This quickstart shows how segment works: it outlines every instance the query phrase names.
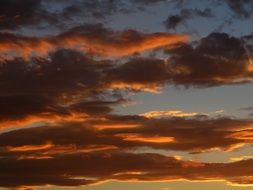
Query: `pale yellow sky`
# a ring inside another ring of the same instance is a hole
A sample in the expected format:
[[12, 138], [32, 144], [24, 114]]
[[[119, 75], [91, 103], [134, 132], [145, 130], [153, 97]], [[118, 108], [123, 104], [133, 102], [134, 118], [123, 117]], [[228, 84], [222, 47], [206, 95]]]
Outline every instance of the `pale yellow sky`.
[[[72, 189], [75, 190], [131, 190], [183, 190], [253, 190], [253, 186], [232, 186], [228, 184], [224, 181], [201, 182], [200, 182], [178, 181], [174, 182], [109, 182], [98, 185], [93, 185], [85, 187], [77, 187]], [[52, 187], [50, 188], [39, 188], [39, 190], [54, 190], [56, 189], [63, 190], [67, 188]]]

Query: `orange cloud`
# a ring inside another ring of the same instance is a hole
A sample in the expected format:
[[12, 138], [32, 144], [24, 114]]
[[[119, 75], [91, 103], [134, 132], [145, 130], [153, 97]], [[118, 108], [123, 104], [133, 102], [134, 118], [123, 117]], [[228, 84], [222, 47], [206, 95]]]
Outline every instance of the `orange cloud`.
[[161, 85], [159, 84], [151, 84], [145, 83], [147, 84], [141, 83], [137, 81], [134, 83], [130, 83], [130, 84], [126, 82], [122, 82], [116, 81], [117, 82], [112, 81], [112, 83], [108, 85], [108, 88], [115, 89], [127, 89], [139, 91], [143, 91], [157, 94], [161, 92]]
[[37, 123], [47, 123], [54, 124], [62, 122], [78, 122], [83, 121], [87, 119], [87, 114], [83, 113], [71, 113], [67, 115], [46, 114], [30, 115], [29, 115], [23, 118], [17, 120], [15, 119], [11, 120], [11, 119], [5, 121], [1, 121], [0, 124], [0, 132], [3, 131], [16, 129], [25, 127], [30, 126]]
[[27, 145], [15, 147], [9, 146], [6, 147], [7, 151], [12, 152], [19, 152], [34, 151], [38, 151], [46, 149], [48, 149], [54, 146], [52, 143], [48, 142], [48, 143], [40, 145]]
[[141, 114], [139, 115], [142, 116], [149, 118], [164, 117], [191, 117], [196, 116], [201, 114], [202, 113], [193, 112], [189, 112], [189, 113], [181, 111], [182, 110], [170, 110], [166, 111], [152, 111]]
[[[118, 151], [102, 151], [100, 152], [59, 154], [51, 158], [38, 158], [27, 157], [27, 159], [0, 158], [0, 164], [1, 168], [0, 173], [0, 186], [5, 187], [36, 186], [54, 185], [63, 186], [76, 186], [101, 183], [107, 181], [113, 180], [126, 181], [170, 181], [181, 180], [200, 181], [221, 180], [225, 180], [234, 184], [252, 185], [253, 181], [252, 179], [253, 173], [252, 165], [253, 159], [227, 163], [205, 163], [188, 160], [179, 160], [173, 157], [165, 156], [157, 154], [147, 153], [130, 153]], [[27, 168], [29, 166], [30, 170], [25, 170], [21, 168]], [[6, 167], [6, 164], [13, 166], [11, 167]]]
[[139, 126], [138, 124], [112, 124], [114, 123], [108, 124], [104, 124], [103, 121], [100, 125], [99, 123], [94, 125], [93, 127], [99, 130], [112, 129], [128, 128], [135, 128]]
[[130, 141], [138, 141], [143, 142], [160, 143], [169, 143], [175, 141], [175, 138], [174, 137], [170, 137], [156, 136], [151, 136], [147, 137], [136, 134], [118, 134], [120, 135], [115, 135], [123, 138], [123, 140]]
[[[199, 119], [198, 117], [188, 118], [173, 117], [161, 118], [150, 118], [139, 116], [108, 116], [103, 118], [90, 116], [81, 121], [76, 119], [67, 121], [61, 120], [57, 122], [52, 122], [43, 126], [14, 130], [0, 134], [0, 147], [16, 147], [28, 145], [37, 145], [44, 144], [49, 141], [56, 145], [63, 148], [69, 145], [73, 145], [80, 148], [87, 148], [95, 146], [112, 146], [125, 149], [148, 147], [153, 149], [170, 150], [174, 150], [192, 152], [196, 153], [221, 150], [222, 151], [231, 151], [252, 143], [252, 139], [247, 137], [251, 134], [251, 130], [252, 121], [244, 120], [236, 120], [223, 118], [209, 119], [206, 117]], [[239, 126], [244, 130], [243, 134], [238, 134]], [[208, 136], [214, 140], [211, 141], [205, 137]]]
[[107, 56], [120, 57], [129, 55], [136, 53], [154, 49], [163, 47], [173, 45], [177, 43], [184, 42], [188, 40], [188, 36], [184, 35], [177, 34], [163, 33], [153, 33], [149, 34], [131, 30], [124, 31], [120, 32], [116, 32], [109, 29], [104, 28], [100, 25], [88, 25], [81, 28], [75, 28], [56, 36], [52, 37], [28, 37], [17, 35], [10, 34], [6, 33], [0, 33], [1, 38], [0, 43], [0, 53], [4, 56], [11, 57], [16, 54], [20, 56], [27, 57], [35, 55], [42, 56], [46, 56], [50, 52], [62, 48], [70, 49], [74, 49], [103, 56]]

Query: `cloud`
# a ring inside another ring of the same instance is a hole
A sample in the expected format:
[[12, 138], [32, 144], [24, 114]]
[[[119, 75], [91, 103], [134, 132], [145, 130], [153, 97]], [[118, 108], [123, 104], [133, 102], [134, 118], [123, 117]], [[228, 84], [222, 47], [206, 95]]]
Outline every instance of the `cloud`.
[[226, 84], [230, 84], [251, 81], [252, 79], [252, 71], [251, 69], [252, 65], [250, 60], [251, 58], [247, 49], [245, 49], [245, 42], [238, 38], [232, 37], [227, 34], [223, 33], [212, 33], [206, 37], [201, 39], [196, 46], [194, 46], [187, 44], [176, 49], [169, 50], [168, 52], [172, 55], [170, 59], [172, 63], [172, 68], [174, 72], [173, 83], [178, 84], [182, 84], [188, 86], [192, 85], [199, 86], [212, 86]]
[[[165, 49], [170, 56], [166, 59], [161, 59], [154, 57], [137, 57], [121, 60], [106, 60], [98, 59], [79, 51], [67, 49], [63, 49], [52, 52], [45, 57], [39, 57], [35, 56], [30, 59], [17, 58], [13, 59], [1, 60], [0, 70], [1, 88], [0, 105], [5, 108], [0, 111], [1, 114], [0, 119], [2, 128], [16, 120], [20, 120], [18, 125], [23, 126], [23, 123], [29, 123], [29, 120], [39, 122], [40, 117], [44, 120], [50, 120], [53, 118], [59, 118], [76, 116], [81, 117], [88, 115], [105, 115], [113, 111], [112, 106], [122, 104], [126, 101], [124, 95], [124, 91], [142, 91], [159, 92], [164, 85], [177, 85], [201, 87], [206, 87], [245, 82], [250, 82], [252, 79], [252, 66], [249, 60], [251, 51], [245, 49], [246, 38], [243, 40], [220, 33], [213, 33], [194, 44], [183, 44], [172, 49]], [[106, 39], [95, 36], [99, 33], [88, 32], [89, 35], [101, 42]], [[108, 30], [95, 26], [91, 26], [91, 31], [98, 30]], [[129, 39], [134, 40], [127, 35], [125, 45]], [[110, 43], [122, 44], [120, 39], [118, 43], [110, 41]], [[104, 36], [110, 36], [111, 32], [105, 33]], [[71, 31], [70, 34], [63, 34], [63, 36], [72, 36]], [[133, 44], [138, 44], [138, 37]], [[119, 36], [124, 35], [120, 32]]]
[[70, 49], [74, 49], [103, 56], [113, 56], [118, 57], [130, 55], [136, 53], [172, 45], [181, 42], [185, 42], [188, 38], [188, 36], [184, 35], [164, 33], [151, 33], [151, 34], [139, 32], [135, 30], [116, 31], [106, 28], [99, 24], [95, 25], [87, 25], [73, 28], [56, 36], [48, 37], [29, 37], [7, 33], [0, 33], [0, 51], [1, 55], [11, 58], [16, 54], [17, 56], [30, 57], [34, 55], [41, 56], [47, 56], [48, 53], [62, 48]]
[[242, 156], [238, 157], [233, 157], [229, 159], [232, 161], [238, 161], [252, 159], [253, 157], [253, 156]]
[[133, 58], [126, 62], [125, 64], [115, 67], [108, 71], [108, 82], [109, 84], [110, 82], [113, 87], [127, 87], [132, 88], [138, 90], [154, 91], [159, 91], [160, 87], [167, 82], [170, 76], [169, 69], [164, 60], [155, 58]]
[[35, 24], [41, 20], [44, 16], [45, 21], [46, 20], [50, 19], [49, 18], [45, 10], [42, 9], [41, 4], [41, 0], [36, 1], [30, 0], [18, 1], [20, 0], [12, 0], [10, 1], [6, 0], [2, 0], [0, 3], [0, 29], [14, 29], [22, 25], [28, 25]]
[[79, 23], [78, 20], [81, 18], [86, 20], [86, 22], [92, 19], [95, 20], [102, 20], [113, 13], [121, 12], [121, 8], [123, 8], [120, 1], [115, 1], [105, 0], [101, 3], [99, 0], [89, 1], [85, 0], [81, 2], [76, 0], [71, 1], [59, 0], [47, 0], [43, 1], [39, 0], [35, 1], [31, 0], [23, 0], [22, 2], [18, 0], [3, 0], [0, 4], [0, 30], [15, 30], [27, 27], [39, 28], [40, 29], [46, 26], [51, 28], [54, 27], [61, 29], [67, 27], [65, 26], [73, 24], [75, 25]]
[[[115, 1], [107, 0], [102, 1], [96, 0], [90, 1], [86, 0], [82, 1], [74, 0], [70, 2], [65, 0], [41, 1], [39, 0], [35, 2], [30, 0], [25, 0], [21, 2], [17, 0], [7, 1], [9, 0], [2, 0], [0, 6], [0, 30], [12, 30], [21, 29], [25, 27], [42, 28], [49, 28], [65, 29], [69, 26], [76, 26], [85, 22], [92, 22], [97, 21], [104, 22], [111, 16], [117, 14], [128, 14], [137, 11], [142, 11], [146, 8], [157, 3], [163, 3], [168, 6], [170, 2], [177, 2], [182, 8], [184, 1], [182, 0], [174, 0], [170, 1], [166, 0], [141, 0], [135, 1], [131, 0], [125, 1], [119, 0]], [[179, 14], [169, 16], [165, 23], [168, 29], [172, 29], [177, 27], [177, 25], [181, 24], [188, 19], [192, 17], [212, 17], [213, 15], [211, 9], [207, 8], [202, 10], [198, 9], [191, 9], [187, 8], [182, 10]], [[227, 0], [225, 1], [219, 1], [222, 5], [226, 3], [228, 7], [232, 10], [236, 17], [243, 18], [250, 18], [253, 6], [250, 0], [241, 0], [239, 1]], [[51, 8], [56, 7], [58, 8]]]
[[[77, 1], [56, 0], [52, 1], [19, 1], [14, 0], [0, 2], [0, 120], [0, 186], [17, 189], [28, 189], [34, 186], [58, 185], [63, 186], [75, 186], [100, 183], [108, 180], [137, 181], [182, 180], [226, 180], [233, 183], [252, 184], [252, 157], [234, 158], [236, 162], [224, 163], [206, 163], [180, 159], [175, 156], [166, 156], [151, 152], [178, 151], [198, 154], [210, 151], [231, 151], [243, 146], [252, 144], [253, 139], [252, 119], [244, 119], [213, 117], [203, 114], [178, 111], [152, 111], [137, 115], [116, 115], [113, 108], [127, 103], [129, 92], [143, 91], [158, 92], [166, 85], [175, 85], [199, 87], [208, 87], [252, 81], [252, 36], [234, 37], [224, 33], [213, 33], [195, 42], [187, 42], [189, 36], [164, 32], [148, 33], [132, 29], [117, 31], [99, 24], [94, 24], [96, 19], [102, 19], [115, 13], [128, 13], [165, 0], [113, 1], [109, 0]], [[212, 10], [184, 9], [172, 20], [169, 16], [166, 22], [168, 28], [175, 28], [180, 24], [193, 17], [213, 17]], [[60, 33], [49, 36], [32, 36], [20, 35], [20, 31], [30, 32], [30, 27], [47, 26], [49, 31], [53, 25], [62, 29]], [[249, 17], [240, 6], [236, 7], [226, 0], [236, 13]], [[89, 19], [93, 20], [92, 24], [78, 26], [80, 17], [82, 23]], [[145, 54], [158, 50], [165, 50], [152, 57]], [[143, 148], [147, 149], [150, 153], [139, 153]], [[157, 57], [163, 53], [163, 58]]]
[[[171, 118], [149, 119], [142, 119], [138, 122], [139, 126], [132, 128], [128, 128], [106, 129], [105, 133], [122, 137], [125, 137], [124, 141], [127, 136], [134, 137], [154, 138], [153, 137], [164, 139], [165, 137], [173, 139], [172, 141], [158, 144], [154, 143], [143, 145], [139, 144], [138, 146], [146, 146], [151, 148], [155, 148], [167, 150], [181, 150], [194, 153], [195, 152], [200, 152], [211, 151], [219, 149], [220, 150], [229, 151], [244, 145], [252, 142], [251, 133], [252, 121], [242, 121], [230, 119], [223, 118], [215, 119], [209, 119], [205, 117], [201, 117], [193, 119], [179, 118]], [[207, 136], [214, 140], [210, 142], [206, 137]]]
[[[115, 87], [136, 87], [136, 89], [140, 89], [152, 91], [159, 91], [162, 86], [166, 84], [179, 85], [189, 87], [193, 86], [198, 87], [206, 87], [233, 84], [243, 83], [252, 81], [252, 53], [250, 48], [248, 48], [248, 41], [233, 37], [225, 33], [211, 33], [211, 34], [192, 44], [191, 43], [183, 44], [165, 51], [169, 55], [168, 59], [150, 58], [141, 58], [139, 57], [131, 59], [124, 64], [114, 68], [109, 71], [109, 80], [113, 81]], [[147, 72], [139, 72], [144, 70]]]
[[243, 19], [247, 19], [251, 18], [253, 9], [253, 5], [252, 1], [248, 0], [239, 0], [235, 1], [231, 0], [227, 0], [225, 1], [230, 9], [234, 12], [237, 17]]
[[[193, 180], [226, 180], [233, 183], [246, 184], [251, 183], [251, 178], [253, 174], [251, 166], [253, 161], [249, 159], [247, 160], [229, 163], [205, 163], [190, 161], [178, 160], [173, 157], [161, 156], [163, 155], [149, 153], [143, 154], [126, 153], [115, 151], [110, 152], [91, 153], [81, 154], [83, 153], [74, 154], [60, 155], [56, 156], [52, 159], [26, 159], [18, 160], [14, 158], [6, 159], [1, 158], [0, 185], [3, 187], [17, 187], [42, 186], [46, 185], [69, 186], [77, 186], [113, 180], [128, 181], [170, 181], [182, 179]], [[29, 170], [25, 169], [29, 166]]]
[[212, 112], [205, 113], [203, 112], [185, 112], [181, 110], [164, 110], [160, 111], [154, 110], [156, 111], [151, 111], [140, 114], [138, 115], [148, 118], [174, 118], [172, 117], [179, 118], [206, 118], [214, 116], [218, 116], [225, 112], [223, 111], [225, 110], [219, 110]]
[[149, 118], [153, 118], [166, 117], [192, 117], [200, 115], [202, 115], [202, 114], [195, 112], [189, 112], [189, 113], [181, 111], [182, 110], [170, 110], [166, 111], [152, 111], [141, 114], [139, 115], [142, 116]]
[[136, 11], [144, 10], [148, 6], [158, 2], [162, 2], [165, 0], [151, 0], [145, 1], [141, 0], [135, 1], [130, 0], [126, 1], [120, 0], [105, 0], [101, 1], [99, 0], [95, 0], [91, 1], [87, 0], [80, 1], [76, 0], [69, 1], [63, 0], [45, 0], [43, 1], [39, 0], [35, 1], [31, 0], [23, 0], [22, 2], [18, 0], [2, 0], [0, 4], [0, 30], [10, 30], [12, 31], [22, 29], [27, 27], [32, 28], [43, 29], [48, 28], [52, 28], [60, 30], [68, 28], [68, 26], [76, 26], [84, 22], [105, 21], [111, 16], [117, 14], [127, 14], [132, 13]]
[[[54, 37], [43, 38], [18, 36], [6, 33], [2, 35], [2, 52], [6, 46], [10, 51], [14, 49], [26, 56], [30, 55], [30, 59], [14, 58], [1, 60], [0, 73], [1, 84], [0, 103], [1, 107], [0, 116], [1, 126], [7, 128], [18, 126], [22, 127], [41, 122], [39, 127], [14, 130], [0, 134], [0, 165], [12, 165], [14, 169], [0, 174], [0, 185], [5, 187], [43, 185], [47, 184], [72, 186], [89, 184], [113, 179], [122, 180], [166, 180], [187, 179], [191, 180], [222, 179], [238, 183], [250, 183], [251, 173], [228, 174], [222, 168], [227, 168], [226, 164], [216, 164], [219, 169], [217, 173], [211, 164], [188, 161], [180, 161], [174, 158], [165, 157], [160, 155], [150, 156], [160, 161], [154, 163], [143, 155], [130, 152], [145, 147], [151, 149], [183, 151], [193, 153], [198, 153], [216, 150], [230, 151], [241, 146], [252, 143], [252, 121], [223, 118], [210, 119], [194, 113], [170, 112], [149, 112], [142, 115], [130, 116], [110, 115], [114, 105], [119, 105], [125, 102], [122, 91], [159, 91], [162, 86], [167, 84], [204, 87], [227, 84], [233, 84], [239, 81], [251, 80], [252, 72], [249, 60], [250, 53], [245, 50], [245, 40], [218, 33], [212, 33], [195, 44], [183, 44], [167, 49], [168, 59], [161, 59], [154, 57], [138, 57], [117, 61], [96, 59], [90, 55], [79, 51], [67, 49], [57, 50], [58, 44], [75, 49], [84, 50], [78, 46], [80, 38], [90, 47], [95, 44], [97, 49], [85, 50], [89, 53], [108, 56], [122, 56], [157, 48], [162, 48], [166, 45], [182, 42], [170, 34], [164, 33], [147, 34], [131, 30], [121, 32], [117, 32], [104, 28], [100, 25], [89, 25], [71, 30]], [[128, 168], [117, 168], [117, 164], [105, 161], [107, 157], [115, 157], [115, 161], [122, 159], [118, 155], [134, 161], [130, 162], [123, 161], [118, 164], [126, 164]], [[176, 165], [174, 176], [161, 168], [162, 163], [171, 164], [171, 159]], [[136, 160], [148, 161], [150, 168], [131, 169]], [[101, 170], [102, 174], [93, 172], [99, 163], [115, 167]], [[80, 169], [75, 165], [72, 169], [72, 164], [82, 162], [89, 164]], [[62, 174], [63, 167], [66, 163], [70, 164], [66, 176]], [[92, 162], [82, 155], [90, 156], [99, 162]], [[60, 164], [45, 171], [45, 166], [54, 166], [56, 162]], [[31, 173], [23, 169], [30, 165], [32, 169]], [[160, 117], [164, 115], [181, 116], [168, 118]], [[41, 177], [31, 174], [42, 171]], [[189, 175], [184, 174], [185, 169], [189, 171]], [[210, 174], [203, 171], [210, 170]], [[190, 115], [195, 117], [185, 118]], [[204, 169], [194, 170], [199, 167]], [[98, 35], [101, 31], [104, 35]], [[113, 53], [107, 54], [107, 50]]]
[[[161, 59], [154, 57], [137, 57], [124, 60], [126, 61], [99, 60], [76, 50], [62, 49], [51, 53], [46, 57], [34, 57], [30, 59], [17, 58], [9, 60], [1, 60], [0, 73], [1, 84], [0, 105], [6, 109], [1, 109], [0, 121], [7, 124], [15, 120], [24, 120], [27, 124], [27, 118], [45, 118], [65, 117], [82, 113], [88, 115], [101, 115], [111, 113], [113, 105], [121, 104], [126, 101], [124, 100], [123, 90], [130, 91], [146, 91], [157, 92], [161, 90], [163, 86], [168, 84], [177, 85], [201, 87], [207, 87], [228, 84], [233, 84], [252, 81], [252, 65], [249, 59], [251, 59], [251, 49], [248, 49], [247, 39], [235, 38], [223, 33], [213, 33], [194, 44], [183, 44], [172, 49], [165, 49], [169, 55], [168, 59]], [[106, 29], [93, 25], [85, 35], [97, 40], [101, 43], [118, 35], [114, 43], [112, 39], [108, 43], [120, 45], [129, 43], [138, 46], [140, 39], [140, 44], [149, 38], [135, 32], [129, 35], [125, 33], [111, 33]], [[100, 30], [106, 31], [102, 37], [97, 36]], [[66, 36], [72, 36], [72, 32], [61, 34], [66, 38]], [[1, 41], [9, 41], [8, 38]], [[125, 36], [123, 41], [119, 40]], [[132, 37], [136, 35], [142, 37]], [[152, 36], [158, 34], [149, 34]]]
[[107, 69], [112, 67], [111, 61], [96, 61], [79, 52], [70, 50], [59, 50], [49, 55], [48, 59], [40, 58], [36, 58], [32, 60], [17, 59], [4, 61], [1, 61], [0, 68], [1, 89], [0, 96], [0, 104], [3, 109], [0, 110], [0, 117], [1, 127], [9, 127], [17, 121], [16, 125], [23, 125], [24, 123], [44, 121], [53, 120], [57, 121], [64, 118], [80, 119], [86, 115], [98, 115], [105, 114], [113, 110], [111, 106], [122, 103], [124, 100], [120, 95], [115, 92], [106, 92], [103, 82], [104, 73]]
[[[75, 146], [76, 150], [94, 147], [113, 147], [120, 150], [137, 150], [144, 147], [154, 149], [167, 150], [184, 151], [192, 153], [198, 153], [217, 150], [226, 151], [230, 151], [235, 149], [252, 143], [252, 120], [238, 120], [225, 118], [213, 119], [208, 119], [207, 117], [187, 118], [162, 118], [158, 119], [152, 118], [147, 118], [139, 116], [110, 116], [96, 117], [88, 117], [83, 121], [66, 121], [62, 120], [50, 125], [44, 125], [37, 127], [14, 130], [0, 134], [0, 146], [3, 150], [2, 155], [7, 154], [10, 146], [13, 150], [25, 147], [34, 147], [47, 145], [49, 143], [53, 145], [49, 155], [45, 151], [31, 152], [37, 155], [50, 156], [54, 155], [54, 150], [60, 147]], [[206, 136], [210, 137], [207, 140]]]
[[194, 17], [203, 17], [207, 18], [214, 17], [214, 16], [211, 9], [207, 8], [206, 8], [203, 10], [198, 9], [194, 8], [196, 9], [182, 9], [179, 14], [172, 15], [168, 16], [168, 17], [164, 22], [165, 27], [169, 30], [172, 29], [174, 29], [175, 30], [179, 25], [184, 24], [185, 24], [186, 21], [193, 18]]

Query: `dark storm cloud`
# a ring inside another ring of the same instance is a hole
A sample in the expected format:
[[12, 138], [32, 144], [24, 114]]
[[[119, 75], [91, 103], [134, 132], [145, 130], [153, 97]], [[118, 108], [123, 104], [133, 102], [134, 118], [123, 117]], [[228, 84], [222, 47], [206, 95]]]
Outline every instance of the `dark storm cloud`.
[[205, 17], [207, 18], [214, 17], [214, 16], [211, 9], [210, 8], [206, 8], [202, 10], [198, 9], [194, 8], [196, 9], [182, 9], [180, 13], [175, 15], [170, 15], [164, 22], [165, 27], [170, 30], [170, 29], [174, 29], [174, 31], [177, 27], [178, 26], [182, 24], [185, 24], [186, 21], [193, 18], [194, 17]]

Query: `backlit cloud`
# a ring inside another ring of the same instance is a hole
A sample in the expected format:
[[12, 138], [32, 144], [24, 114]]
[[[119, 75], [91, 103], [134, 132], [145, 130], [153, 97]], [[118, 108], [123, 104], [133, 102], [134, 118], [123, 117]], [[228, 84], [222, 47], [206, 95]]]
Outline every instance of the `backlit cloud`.
[[101, 25], [97, 24], [98, 25], [87, 25], [71, 29], [56, 36], [48, 37], [29, 37], [7, 33], [0, 33], [0, 52], [2, 55], [8, 55], [7, 58], [13, 56], [13, 53], [19, 56], [28, 57], [35, 55], [42, 56], [46, 56], [48, 52], [63, 48], [74, 49], [98, 55], [119, 57], [154, 49], [187, 41], [189, 36], [184, 35], [165, 33], [156, 33], [150, 34], [139, 32], [135, 30], [128, 30], [120, 32], [105, 28]]
[[[248, 151], [253, 142], [253, 117], [246, 117], [247, 111], [251, 111], [249, 84], [239, 88], [234, 85], [253, 83], [253, 36], [250, 30], [253, 4], [248, 0], [229, 1], [211, 0], [206, 1], [180, 0], [59, 0], [22, 0], [2, 0], [0, 7], [0, 188], [25, 189], [45, 188], [51, 185], [57, 190], [59, 186], [72, 187], [100, 184], [109, 181], [175, 181], [184, 180], [195, 181], [222, 180], [233, 185], [253, 185], [253, 157]], [[228, 88], [223, 85], [230, 85], [236, 88], [230, 99]], [[216, 87], [212, 93], [202, 93], [204, 88]], [[234, 110], [244, 106], [239, 114]], [[174, 29], [174, 33], [169, 33], [164, 30]], [[229, 162], [223, 163], [224, 157], [228, 158]], [[163, 95], [164, 90], [172, 91]], [[167, 110], [172, 107], [181, 109]], [[177, 98], [178, 88], [181, 92]], [[182, 96], [189, 88], [193, 88]]]
[[[213, 119], [209, 119], [205, 117], [186, 119], [188, 118], [168, 118], [152, 119], [139, 116], [133, 116], [129, 117], [123, 116], [108, 116], [103, 118], [92, 117], [78, 122], [61, 120], [54, 124], [30, 128], [14, 130], [0, 134], [0, 146], [4, 149], [11, 147], [13, 149], [21, 147], [31, 147], [51, 143], [57, 146], [66, 146], [73, 145], [77, 147], [103, 146], [110, 147], [112, 146], [118, 149], [123, 149], [128, 150], [146, 147], [153, 149], [184, 151], [192, 153], [198, 153], [217, 150], [230, 151], [243, 146], [252, 144], [253, 139], [252, 134], [252, 120], [236, 120], [225, 118]], [[206, 138], [207, 134], [212, 140]], [[38, 154], [45, 154], [39, 151]]]
[[[82, 153], [62, 155], [56, 156], [51, 159], [19, 159], [11, 158], [7, 160], [2, 158], [0, 164], [1, 168], [0, 175], [1, 182], [0, 183], [2, 187], [17, 187], [45, 185], [72, 186], [77, 186], [101, 182], [110, 180], [131, 181], [172, 181], [182, 179], [193, 180], [201, 180], [205, 181], [212, 180], [225, 180], [232, 183], [243, 184], [247, 184], [252, 182], [252, 159], [229, 163], [205, 163], [190, 161], [179, 160], [173, 157], [169, 157], [151, 153], [143, 154], [124, 153], [112, 151], [105, 153], [101, 152], [95, 153]], [[5, 166], [13, 166], [10, 168]], [[29, 166], [29, 170], [25, 169]]]

